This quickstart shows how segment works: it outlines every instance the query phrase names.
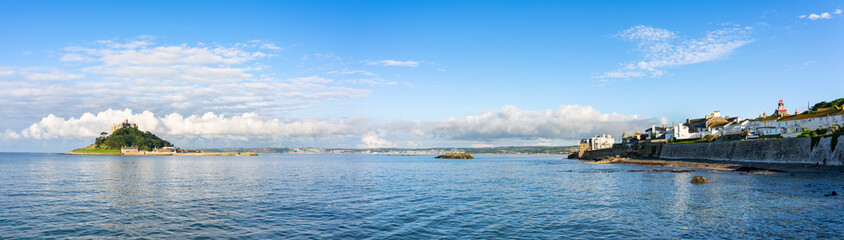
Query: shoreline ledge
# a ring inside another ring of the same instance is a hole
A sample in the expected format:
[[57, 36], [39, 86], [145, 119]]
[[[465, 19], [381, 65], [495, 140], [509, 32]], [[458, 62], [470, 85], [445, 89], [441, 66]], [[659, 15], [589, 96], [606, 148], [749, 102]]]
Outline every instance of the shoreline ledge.
[[756, 163], [748, 162], [729, 162], [691, 159], [677, 160], [653, 158], [638, 159], [619, 157], [620, 158], [610, 157], [605, 159], [595, 161], [591, 160], [579, 160], [582, 162], [590, 164], [622, 164], [646, 166], [657, 167], [666, 167], [690, 169], [703, 169], [719, 171], [726, 171], [746, 173], [777, 173], [788, 172], [792, 173], [825, 172], [844, 172], [844, 167], [801, 164]]

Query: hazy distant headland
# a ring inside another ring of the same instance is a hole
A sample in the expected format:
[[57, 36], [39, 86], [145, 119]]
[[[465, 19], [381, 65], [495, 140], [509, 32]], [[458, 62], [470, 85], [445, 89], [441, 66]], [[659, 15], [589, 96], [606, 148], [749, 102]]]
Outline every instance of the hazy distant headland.
[[416, 149], [394, 148], [353, 149], [351, 148], [253, 148], [218, 148], [200, 149], [204, 152], [244, 152], [267, 153], [307, 154], [384, 154], [407, 155], [436, 154], [442, 154], [458, 152], [476, 154], [569, 154], [577, 151], [578, 146], [529, 146], [519, 147], [512, 146], [508, 147], [495, 147], [473, 148], [422, 148]]

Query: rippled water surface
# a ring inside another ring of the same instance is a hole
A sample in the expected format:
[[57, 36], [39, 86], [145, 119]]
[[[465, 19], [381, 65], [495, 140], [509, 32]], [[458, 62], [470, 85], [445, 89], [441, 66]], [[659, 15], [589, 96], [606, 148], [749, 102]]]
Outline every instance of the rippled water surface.
[[[557, 156], [478, 155], [474, 160], [435, 159], [431, 156], [336, 155], [284, 155], [266, 154], [255, 157], [167, 157], [77, 156], [0, 153], [0, 237], [73, 238], [199, 238], [242, 237], [283, 239], [392, 238], [523, 238], [527, 239], [554, 238], [844, 238], [844, 197], [823, 197], [832, 190], [844, 194], [844, 176], [840, 173], [761, 174], [703, 171], [684, 173], [627, 171], [654, 168], [645, 166], [587, 164]], [[694, 175], [707, 176], [713, 183], [697, 185], [688, 183]]]

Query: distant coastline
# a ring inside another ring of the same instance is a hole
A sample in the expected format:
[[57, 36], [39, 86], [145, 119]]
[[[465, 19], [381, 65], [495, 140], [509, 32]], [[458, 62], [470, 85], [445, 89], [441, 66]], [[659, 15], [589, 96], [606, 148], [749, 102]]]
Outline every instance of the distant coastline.
[[252, 152], [203, 152], [181, 153], [157, 152], [148, 152], [126, 153], [104, 153], [82, 152], [72, 152], [60, 153], [62, 155], [101, 155], [124, 156], [256, 156], [259, 154]]
[[416, 149], [394, 148], [374, 148], [364, 149], [342, 148], [316, 148], [312, 147], [292, 148], [215, 148], [199, 149], [203, 152], [244, 152], [267, 153], [300, 154], [376, 154], [399, 155], [436, 155], [459, 152], [474, 154], [536, 154], [559, 155], [566, 155], [578, 151], [578, 146], [509, 146], [507, 147], [462, 148], [422, 148]]

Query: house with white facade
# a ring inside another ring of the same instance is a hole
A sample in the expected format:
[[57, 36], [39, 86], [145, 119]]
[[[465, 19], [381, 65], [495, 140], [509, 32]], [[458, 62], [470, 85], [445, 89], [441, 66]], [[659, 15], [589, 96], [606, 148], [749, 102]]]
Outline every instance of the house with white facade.
[[581, 145], [586, 145], [588, 149], [585, 150], [593, 150], [611, 148], [614, 143], [614, 139], [609, 135], [603, 135], [601, 136], [597, 136], [587, 139], [582, 139], [581, 141]]
[[844, 125], [844, 108], [836, 106], [831, 108], [824, 108], [814, 112], [801, 114], [797, 114], [780, 118], [776, 121], [776, 127], [780, 129], [783, 137], [795, 137], [802, 133], [805, 130], [813, 130], [821, 128], [827, 128], [832, 125]]
[[664, 139], [665, 137], [666, 132], [667, 128], [663, 126], [664, 127], [658, 127], [654, 125], [652, 125], [652, 127], [645, 130], [645, 138], [648, 139]]
[[780, 117], [779, 115], [765, 116], [764, 112], [760, 117], [752, 120], [748, 124], [748, 128], [750, 132], [753, 137], [780, 135], [782, 131], [777, 125], [777, 121]]
[[704, 118], [692, 119], [687, 119], [685, 123], [675, 125], [666, 129], [664, 138], [671, 140], [698, 139], [704, 137], [702, 136], [711, 135], [722, 134], [724, 126], [726, 126], [731, 123], [739, 122], [741, 118], [726, 116], [722, 117], [720, 111], [715, 111], [710, 114], [705, 116]]
[[752, 121], [746, 119], [744, 120], [740, 120], [736, 122], [731, 122], [724, 126], [722, 129], [725, 135], [738, 134], [743, 134], [745, 130], [749, 131], [748, 127], [750, 122]]
[[691, 139], [694, 134], [690, 132], [689, 126], [683, 123], [681, 123], [667, 129], [666, 131], [665, 138], [669, 140], [676, 140]]

